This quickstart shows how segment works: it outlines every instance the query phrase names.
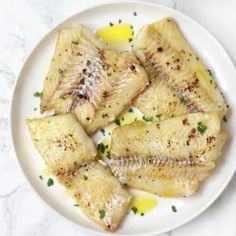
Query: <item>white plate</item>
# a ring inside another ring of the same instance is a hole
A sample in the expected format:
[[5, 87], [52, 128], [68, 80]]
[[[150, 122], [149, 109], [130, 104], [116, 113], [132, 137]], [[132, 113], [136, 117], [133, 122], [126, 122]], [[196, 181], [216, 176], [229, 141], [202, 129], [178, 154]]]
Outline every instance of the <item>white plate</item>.
[[[235, 120], [236, 88], [235, 84], [236, 72], [234, 67], [231, 61], [221, 46], [209, 33], [198, 24], [184, 15], [174, 10], [155, 4], [132, 1], [102, 5], [86, 10], [75, 15], [62, 23], [45, 36], [30, 55], [24, 65], [17, 82], [12, 103], [11, 123], [12, 127], [12, 136], [16, 153], [21, 166], [27, 178], [41, 198], [62, 215], [86, 229], [96, 232], [100, 232], [105, 234], [103, 230], [90, 221], [83, 215], [78, 207], [74, 207], [71, 199], [62, 194], [64, 190], [59, 184], [49, 188], [46, 185], [46, 180], [42, 181], [38, 177], [41, 173], [44, 165], [39, 154], [32, 144], [29, 133], [25, 124], [25, 119], [31, 117], [39, 117], [39, 112], [33, 109], [39, 105], [39, 99], [33, 96], [33, 92], [42, 90], [42, 80], [47, 72], [52, 55], [56, 40], [58, 29], [67, 26], [74, 26], [81, 23], [93, 29], [107, 25], [111, 22], [116, 22], [120, 19], [124, 22], [131, 23], [134, 27], [135, 33], [142, 26], [168, 16], [172, 17], [177, 21], [185, 36], [199, 55], [204, 61], [212, 72], [220, 87], [224, 93], [231, 108], [231, 113], [227, 123], [224, 128], [228, 130], [230, 138], [226, 146], [222, 157], [222, 161], [214, 173], [204, 184], [201, 191], [196, 194], [192, 197], [187, 199], [170, 199], [158, 198], [159, 204], [157, 208], [142, 217], [130, 214], [125, 219], [122, 225], [115, 234], [124, 235], [151, 235], [161, 233], [175, 228], [183, 224], [197, 216], [210, 206], [222, 192], [230, 180], [235, 170], [236, 164], [235, 158], [236, 152], [236, 142], [234, 136], [236, 127], [233, 123]], [[178, 209], [178, 213], [171, 212], [171, 205], [175, 205]], [[137, 12], [137, 16], [132, 15], [134, 11]]]

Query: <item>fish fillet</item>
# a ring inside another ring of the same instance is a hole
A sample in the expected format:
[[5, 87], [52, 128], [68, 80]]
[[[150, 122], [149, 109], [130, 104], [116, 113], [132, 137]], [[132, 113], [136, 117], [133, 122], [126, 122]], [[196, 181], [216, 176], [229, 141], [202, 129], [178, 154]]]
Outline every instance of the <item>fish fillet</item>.
[[114, 231], [118, 226], [125, 214], [129, 203], [131, 200], [131, 195], [123, 188], [119, 182], [111, 173], [108, 167], [104, 167], [103, 165], [98, 162], [93, 162], [88, 164], [74, 172], [71, 176], [67, 177], [66, 184], [68, 190], [78, 203], [80, 207], [84, 213], [89, 218], [100, 225], [106, 230], [110, 231]]
[[119, 182], [111, 173], [109, 169], [95, 160], [97, 152], [95, 145], [82, 128], [73, 114], [64, 114], [45, 118], [33, 119], [28, 119], [27, 122], [31, 135], [34, 144], [42, 156], [45, 162], [57, 178], [60, 183], [64, 185], [70, 194], [76, 201], [85, 215], [91, 220], [102, 226], [105, 230], [114, 231], [117, 227], [126, 213], [126, 210], [131, 198], [130, 194], [123, 188]]
[[136, 188], [167, 197], [177, 197], [190, 196], [199, 189], [200, 184], [211, 172], [215, 167], [218, 161], [224, 143], [226, 139], [226, 134], [221, 131], [220, 123], [220, 119], [217, 113], [193, 113], [172, 118], [163, 121], [146, 124], [140, 121], [115, 129], [112, 134], [111, 154], [110, 167], [113, 173], [122, 183], [134, 188]]
[[94, 161], [97, 153], [97, 149], [95, 145], [91, 139], [87, 135], [76, 119], [75, 115], [71, 114], [63, 114], [61, 115], [53, 116], [45, 118], [27, 119], [27, 123], [34, 144], [43, 158], [45, 162], [50, 168], [54, 174], [63, 173], [69, 171], [77, 166], [79, 166], [91, 161]]
[[[215, 136], [220, 133], [221, 125], [220, 119], [217, 113], [192, 113], [168, 119], [163, 121], [146, 124], [141, 121], [137, 121], [129, 125], [126, 125], [115, 129], [112, 134], [111, 143], [111, 155], [113, 159], [117, 159], [121, 157], [128, 158], [133, 156], [137, 156], [140, 158], [145, 158], [148, 156], [157, 156], [171, 158], [185, 159], [192, 155], [198, 155], [200, 156], [214, 145], [216, 141]], [[201, 126], [205, 127], [204, 133], [199, 132], [198, 130]]]
[[140, 92], [142, 92], [149, 82], [148, 77], [144, 69], [141, 67], [139, 62], [132, 53], [115, 51], [110, 49], [98, 39], [96, 38], [94, 34], [84, 27], [80, 26], [81, 27], [64, 29], [60, 31], [53, 59], [44, 83], [43, 94], [40, 106], [42, 112], [49, 110], [54, 110], [55, 114], [59, 114], [71, 112], [75, 113], [80, 123], [88, 134], [92, 134], [98, 129], [105, 126], [110, 122], [114, 120], [119, 113], [124, 110]]
[[179, 28], [174, 20], [170, 18], [165, 19], [143, 27], [138, 34], [134, 43], [133, 51], [135, 55], [142, 63], [150, 77], [152, 84], [137, 99], [134, 103], [144, 114], [149, 116], [155, 120], [158, 113], [163, 115], [157, 118], [163, 119], [174, 116], [191, 112], [217, 112], [221, 118], [227, 113], [228, 108], [223, 95], [218, 88], [210, 72], [196, 54], [185, 39]]

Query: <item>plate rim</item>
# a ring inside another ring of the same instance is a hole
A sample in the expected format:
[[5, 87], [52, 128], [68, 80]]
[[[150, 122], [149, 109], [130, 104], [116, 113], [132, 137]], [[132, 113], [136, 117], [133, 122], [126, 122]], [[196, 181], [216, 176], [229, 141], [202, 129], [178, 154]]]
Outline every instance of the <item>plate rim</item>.
[[[49, 203], [38, 190], [27, 176], [25, 172], [15, 147], [16, 147], [13, 128], [13, 108], [15, 100], [17, 86], [26, 65], [33, 54], [44, 40], [54, 31], [60, 27], [68, 21], [78, 15], [90, 10], [94, 9], [98, 7], [103, 7], [111, 5], [129, 4], [133, 4], [146, 5], [156, 7], [171, 12], [180, 16], [188, 21], [207, 35], [207, 37], [211, 38], [221, 51], [227, 61], [228, 66], [231, 66], [232, 72], [236, 75], [236, 69], [232, 60], [230, 56], [218, 40], [204, 27], [199, 23], [190, 17], [179, 11], [173, 8], [162, 5], [158, 3], [151, 2], [142, 0], [111, 0], [103, 4], [100, 2], [88, 7], [83, 8], [82, 10], [78, 9], [78, 11], [68, 16], [62, 20], [52, 28], [50, 29], [40, 38], [29, 52], [26, 57], [22, 64], [21, 68], [14, 83], [13, 90], [11, 95], [9, 120], [10, 122], [10, 144], [12, 147], [13, 153], [15, 156], [18, 164], [26, 180], [37, 196], [41, 201], [51, 209], [59, 216], [64, 219], [69, 223], [74, 225], [88, 233], [95, 233], [99, 235], [133, 236], [134, 234], [127, 233], [125, 234], [121, 234], [116, 231], [112, 233], [105, 231], [99, 231], [81, 225], [68, 218], [58, 210]], [[223, 185], [218, 188], [217, 194], [204, 203], [195, 213], [183, 220], [173, 225], [168, 227], [164, 230], [153, 232], [155, 231], [139, 234], [137, 235], [144, 236], [150, 236], [157, 235], [171, 231], [180, 227], [191, 221], [197, 217], [205, 211], [218, 199], [229, 184], [235, 172], [236, 168], [236, 161], [233, 169], [231, 169], [231, 172], [228, 176]]]

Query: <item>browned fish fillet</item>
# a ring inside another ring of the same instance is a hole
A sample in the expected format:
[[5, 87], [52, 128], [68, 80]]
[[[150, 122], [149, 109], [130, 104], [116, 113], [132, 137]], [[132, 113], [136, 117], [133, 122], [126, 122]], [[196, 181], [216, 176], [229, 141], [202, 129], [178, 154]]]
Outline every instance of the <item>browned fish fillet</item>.
[[138, 34], [134, 43], [133, 51], [136, 57], [140, 59], [142, 63], [149, 75], [152, 83], [137, 99], [134, 104], [147, 116], [153, 119], [162, 119], [190, 112], [217, 112], [221, 118], [227, 113], [228, 108], [223, 96], [216, 84], [210, 72], [192, 49], [184, 37], [176, 23], [173, 19], [169, 18], [164, 19], [143, 27]]
[[46, 78], [44, 82], [43, 94], [40, 107], [42, 112], [49, 110], [54, 110], [56, 114], [72, 112], [76, 114], [77, 118], [88, 134], [91, 134], [99, 128], [106, 126], [110, 122], [114, 120], [118, 114], [126, 108], [132, 101], [149, 83], [146, 73], [140, 65], [139, 61], [135, 58], [133, 54], [126, 52], [120, 52], [109, 49], [87, 29], [82, 27], [64, 29], [60, 31], [53, 59]]

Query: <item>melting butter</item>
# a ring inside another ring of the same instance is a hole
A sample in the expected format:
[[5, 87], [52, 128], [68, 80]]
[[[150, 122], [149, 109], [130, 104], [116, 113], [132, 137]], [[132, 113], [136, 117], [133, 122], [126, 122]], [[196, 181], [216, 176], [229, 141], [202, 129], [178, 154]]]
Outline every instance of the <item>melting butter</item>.
[[52, 173], [50, 169], [46, 166], [42, 171], [42, 174], [47, 177], [51, 175], [52, 175]]
[[131, 25], [129, 24], [114, 24], [114, 25], [102, 28], [97, 30], [96, 32], [96, 36], [108, 43], [115, 44], [126, 44], [132, 41], [133, 35], [133, 30]]
[[135, 214], [143, 214], [148, 212], [155, 208], [158, 204], [157, 198], [153, 195], [149, 194], [139, 194], [134, 196], [129, 206], [130, 211], [134, 206], [137, 210], [137, 213]]

